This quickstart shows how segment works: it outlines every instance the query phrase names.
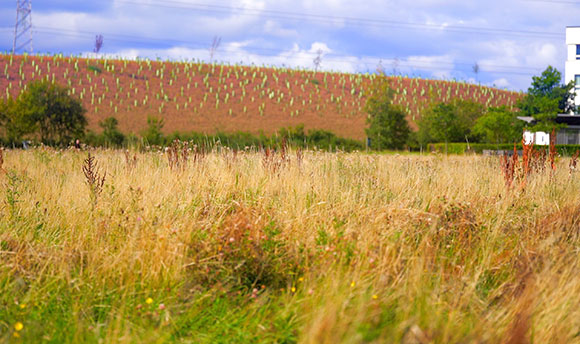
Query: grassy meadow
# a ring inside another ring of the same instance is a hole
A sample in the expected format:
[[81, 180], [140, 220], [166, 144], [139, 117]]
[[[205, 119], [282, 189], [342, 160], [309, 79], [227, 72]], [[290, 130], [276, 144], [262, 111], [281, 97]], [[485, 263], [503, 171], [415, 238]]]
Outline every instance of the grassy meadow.
[[556, 172], [531, 172], [524, 185], [517, 180], [507, 189], [498, 157], [304, 152], [233, 152], [226, 149], [184, 156], [184, 150], [157, 152], [92, 151], [97, 167], [86, 167], [87, 151], [36, 149], [4, 152], [0, 182], [0, 343], [51, 343], [275, 343], [567, 343], [580, 342], [580, 173], [570, 173], [567, 158], [558, 160]]

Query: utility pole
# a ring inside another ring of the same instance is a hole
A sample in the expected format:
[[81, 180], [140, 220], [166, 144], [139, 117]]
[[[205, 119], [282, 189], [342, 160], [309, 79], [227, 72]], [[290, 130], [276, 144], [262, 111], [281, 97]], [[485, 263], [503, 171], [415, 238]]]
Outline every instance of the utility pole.
[[317, 53], [317, 57], [313, 60], [313, 62], [315, 66], [315, 72], [317, 72], [320, 67], [322, 63], [322, 56], [323, 52], [320, 48], [316, 53]]
[[98, 54], [100, 51], [103, 45], [104, 38], [103, 38], [102, 34], [100, 34], [96, 36], [95, 40], [95, 44], [94, 53]]
[[473, 71], [476, 77], [476, 82], [480, 83], [479, 82], [478, 76], [480, 69], [480, 67], [478, 63], [476, 62], [472, 67], [472, 71]]
[[210, 63], [213, 63], [214, 54], [216, 53], [220, 45], [221, 41], [221, 37], [215, 36], [214, 36], [212, 44], [209, 50], [210, 58]]
[[32, 12], [31, 0], [17, 0], [16, 21], [14, 31], [14, 38], [13, 45], [12, 54], [15, 54], [19, 50], [24, 48], [27, 52], [31, 54], [33, 53], [32, 36], [32, 20], [31, 16]]

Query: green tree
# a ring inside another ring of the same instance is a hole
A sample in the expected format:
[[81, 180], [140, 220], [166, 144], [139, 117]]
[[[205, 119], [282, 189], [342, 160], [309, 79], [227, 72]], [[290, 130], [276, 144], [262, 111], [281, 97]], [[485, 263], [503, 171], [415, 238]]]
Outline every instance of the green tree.
[[484, 107], [480, 104], [472, 101], [464, 100], [455, 100], [448, 103], [436, 103], [431, 105], [426, 111], [424, 115], [418, 123], [419, 126], [418, 139], [421, 144], [425, 144], [431, 142], [462, 142], [466, 140], [470, 140], [474, 141], [476, 138], [472, 130], [478, 118], [482, 116], [484, 112]]
[[401, 107], [392, 104], [393, 92], [385, 78], [380, 81], [374, 94], [368, 100], [364, 109], [368, 113], [367, 122], [369, 126], [365, 131], [370, 140], [370, 148], [379, 150], [386, 149], [404, 149], [411, 131], [408, 123], [406, 119], [406, 114]]
[[455, 99], [451, 102], [454, 105], [456, 113], [458, 117], [462, 127], [464, 131], [463, 135], [463, 139], [467, 138], [473, 141], [477, 140], [477, 137], [474, 135], [473, 128], [477, 120], [482, 116], [483, 116], [486, 110], [485, 106], [477, 102], [471, 100]]
[[163, 134], [161, 130], [164, 126], [164, 120], [153, 116], [148, 116], [147, 121], [148, 127], [142, 132], [142, 136], [146, 143], [150, 145], [162, 145], [166, 142]]
[[103, 136], [105, 144], [111, 146], [122, 146], [125, 140], [125, 136], [119, 131], [118, 126], [118, 120], [114, 117], [111, 116], [99, 122], [99, 126], [103, 129]]
[[10, 98], [6, 100], [0, 100], [0, 127], [2, 127], [2, 133], [9, 143], [13, 144], [22, 140], [26, 134], [32, 133], [34, 130], [34, 124], [30, 119], [25, 117], [19, 109], [18, 103], [14, 99]]
[[446, 142], [444, 143], [460, 140], [462, 141], [463, 131], [458, 120], [456, 113], [454, 111], [454, 107], [450, 104], [438, 103], [429, 107], [419, 122], [420, 140], [421, 138], [422, 143], [435, 142]]
[[47, 81], [36, 81], [28, 84], [27, 90], [21, 93], [17, 101], [17, 108], [16, 115], [19, 120], [17, 121], [23, 132], [29, 133], [32, 131], [37, 133], [43, 143], [50, 144], [68, 144], [75, 138], [83, 137], [87, 121], [84, 115], [86, 111], [79, 100], [70, 96], [67, 88], [58, 85]]
[[487, 112], [476, 121], [473, 131], [481, 137], [484, 142], [497, 144], [517, 142], [517, 141], [521, 140], [523, 130], [524, 122], [518, 119], [516, 114], [510, 111], [506, 106], [495, 108], [489, 108]]
[[576, 110], [574, 103], [574, 93], [570, 91], [574, 88], [574, 81], [567, 84], [561, 84], [562, 76], [560, 72], [551, 66], [549, 66], [542, 72], [541, 76], [534, 76], [530, 87], [526, 96], [517, 103], [521, 116], [530, 116], [534, 118], [536, 123], [532, 129], [538, 131], [548, 131], [557, 126], [554, 121], [559, 113], [569, 113]]

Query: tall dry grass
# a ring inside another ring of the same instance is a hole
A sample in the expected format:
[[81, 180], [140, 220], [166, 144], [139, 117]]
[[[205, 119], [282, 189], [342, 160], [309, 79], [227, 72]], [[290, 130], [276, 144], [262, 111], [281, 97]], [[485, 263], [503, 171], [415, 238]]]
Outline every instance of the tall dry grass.
[[556, 172], [530, 173], [524, 187], [507, 187], [498, 158], [474, 156], [411, 156], [301, 152], [205, 152], [194, 159], [181, 159], [177, 147], [169, 155], [163, 152], [127, 153], [120, 151], [95, 151], [91, 154], [107, 177], [96, 199], [82, 169], [87, 153], [46, 149], [4, 152], [0, 218], [0, 340], [72, 342], [290, 342], [327, 343], [392, 342], [415, 343], [444, 342], [567, 343], [580, 341], [580, 239], [580, 175], [569, 172], [567, 160], [556, 161]]

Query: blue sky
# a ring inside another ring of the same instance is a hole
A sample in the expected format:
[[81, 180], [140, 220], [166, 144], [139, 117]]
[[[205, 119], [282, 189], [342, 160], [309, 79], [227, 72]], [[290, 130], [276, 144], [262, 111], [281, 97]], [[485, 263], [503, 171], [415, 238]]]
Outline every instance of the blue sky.
[[[459, 79], [516, 90], [528, 89], [532, 75], [538, 75], [550, 64], [563, 71], [566, 52], [565, 41], [565, 26], [580, 24], [580, 2], [569, 0], [493, 0], [481, 1], [459, 0], [442, 1], [432, 0], [363, 0], [359, 1], [325, 0], [268, 1], [264, 0], [102, 0], [80, 1], [53, 0], [33, 1], [34, 51], [40, 53], [60, 53], [90, 56], [94, 46], [95, 35], [102, 34], [104, 38], [103, 54], [128, 58], [156, 58], [180, 60], [187, 59], [209, 60], [209, 48], [214, 37], [222, 37], [214, 59], [222, 62], [314, 68], [314, 60], [321, 51], [321, 69], [348, 72], [374, 72], [380, 64], [386, 72], [434, 78]], [[16, 0], [0, 2], [0, 50], [9, 51], [12, 47]], [[474, 63], [479, 64], [479, 74], [473, 72]]]

